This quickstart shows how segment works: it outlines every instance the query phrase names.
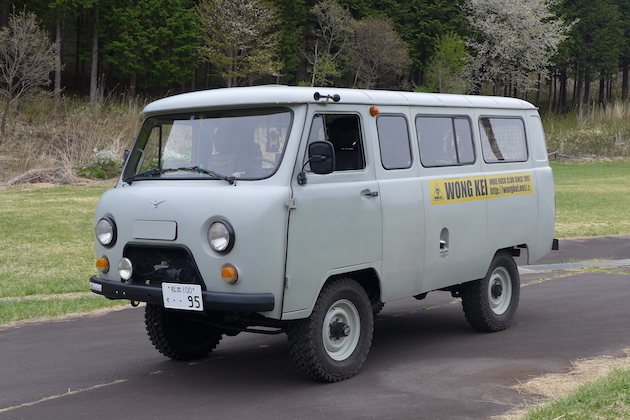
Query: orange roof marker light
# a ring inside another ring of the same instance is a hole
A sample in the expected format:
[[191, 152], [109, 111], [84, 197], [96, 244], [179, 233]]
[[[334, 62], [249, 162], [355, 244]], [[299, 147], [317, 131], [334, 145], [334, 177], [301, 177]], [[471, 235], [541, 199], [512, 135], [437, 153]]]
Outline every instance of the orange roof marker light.
[[380, 112], [379, 108], [375, 106], [371, 106], [373, 107], [370, 107], [370, 115], [374, 117], [378, 115]]

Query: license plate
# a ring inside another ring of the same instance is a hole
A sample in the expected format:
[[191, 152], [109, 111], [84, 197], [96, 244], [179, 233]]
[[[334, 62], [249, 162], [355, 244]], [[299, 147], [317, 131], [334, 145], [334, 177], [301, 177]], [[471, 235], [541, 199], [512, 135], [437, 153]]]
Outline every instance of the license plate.
[[165, 308], [198, 311], [203, 311], [203, 302], [201, 289], [201, 285], [190, 284], [168, 283], [162, 283], [163, 302]]

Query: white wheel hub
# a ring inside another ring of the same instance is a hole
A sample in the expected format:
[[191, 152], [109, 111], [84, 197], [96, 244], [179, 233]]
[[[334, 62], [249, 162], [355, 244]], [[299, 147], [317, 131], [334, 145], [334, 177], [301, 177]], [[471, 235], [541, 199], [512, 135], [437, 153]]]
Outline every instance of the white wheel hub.
[[500, 315], [506, 312], [510, 304], [512, 296], [512, 286], [511, 277], [508, 271], [505, 267], [497, 267], [492, 273], [489, 280], [488, 289], [488, 299], [491, 309], [496, 315]]
[[359, 341], [361, 326], [360, 315], [355, 305], [350, 301], [346, 299], [340, 299], [331, 306], [324, 317], [324, 322], [322, 332], [324, 347], [329, 357], [337, 361], [341, 361], [347, 359], [354, 351]]

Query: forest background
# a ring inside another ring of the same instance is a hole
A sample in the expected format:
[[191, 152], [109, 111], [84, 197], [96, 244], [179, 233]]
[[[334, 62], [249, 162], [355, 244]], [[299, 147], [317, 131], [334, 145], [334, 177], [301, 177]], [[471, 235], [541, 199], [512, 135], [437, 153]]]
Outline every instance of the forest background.
[[630, 0], [195, 0], [31, 0], [0, 3], [0, 93], [3, 103], [0, 145], [0, 181], [11, 181], [33, 168], [64, 168], [86, 176], [108, 176], [107, 170], [120, 164], [123, 150], [131, 146], [142, 108], [150, 99], [194, 90], [268, 83], [501, 95], [523, 98], [539, 106], [545, 118], [550, 150], [558, 155], [626, 156], [630, 154], [630, 107], [628, 103], [630, 59]]

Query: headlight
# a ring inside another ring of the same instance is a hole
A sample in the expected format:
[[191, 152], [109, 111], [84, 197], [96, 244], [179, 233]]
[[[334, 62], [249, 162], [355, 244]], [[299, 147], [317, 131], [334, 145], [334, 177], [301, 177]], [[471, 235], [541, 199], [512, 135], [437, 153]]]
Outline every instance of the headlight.
[[115, 244], [117, 235], [115, 222], [110, 218], [101, 218], [97, 223], [95, 227], [95, 235], [99, 243], [104, 246], [109, 247], [113, 246]]
[[222, 220], [212, 223], [209, 228], [207, 235], [209, 244], [212, 250], [219, 253], [227, 253], [234, 247], [234, 231], [231, 225], [226, 221]]
[[123, 258], [119, 261], [118, 266], [118, 268], [119, 274], [124, 281], [128, 280], [132, 277], [133, 273], [133, 265], [131, 261], [127, 258]]

